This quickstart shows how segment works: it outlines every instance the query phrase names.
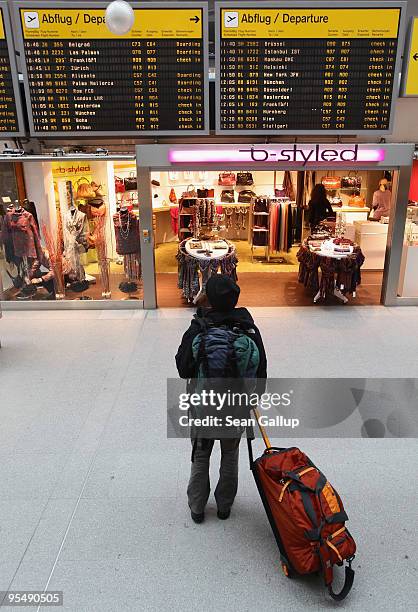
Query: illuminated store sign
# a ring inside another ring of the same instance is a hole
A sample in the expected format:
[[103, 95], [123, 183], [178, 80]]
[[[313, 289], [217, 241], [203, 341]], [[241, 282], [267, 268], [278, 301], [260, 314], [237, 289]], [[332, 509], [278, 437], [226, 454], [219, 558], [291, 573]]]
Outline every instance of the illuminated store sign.
[[193, 148], [170, 148], [168, 155], [169, 163], [229, 163], [233, 164], [248, 163], [293, 163], [304, 166], [311, 164], [360, 163], [377, 163], [385, 160], [385, 149], [368, 145], [365, 149], [356, 144], [350, 145], [311, 145], [285, 144], [283, 145], [238, 145], [234, 147], [221, 148], [220, 146], [206, 147], [201, 149]]

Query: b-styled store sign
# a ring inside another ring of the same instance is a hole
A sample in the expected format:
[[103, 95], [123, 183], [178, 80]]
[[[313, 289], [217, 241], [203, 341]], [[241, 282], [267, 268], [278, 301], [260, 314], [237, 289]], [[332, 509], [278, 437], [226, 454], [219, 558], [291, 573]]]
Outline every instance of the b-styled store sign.
[[138, 145], [136, 149], [139, 166], [159, 170], [188, 166], [194, 169], [211, 169], [222, 170], [246, 168], [268, 169], [339, 168], [373, 169], [378, 167], [391, 169], [406, 166], [411, 166], [415, 148], [414, 144], [405, 144], [349, 143], [345, 144], [303, 143], [257, 144], [245, 143], [215, 145], [209, 144], [192, 144], [176, 145], [172, 144]]
[[196, 151], [196, 147], [184, 148], [173, 147], [169, 151], [168, 158], [171, 163], [208, 163], [213, 164], [226, 163], [237, 164], [250, 162], [271, 164], [292, 163], [304, 166], [321, 163], [331, 164], [345, 163], [349, 162], [351, 164], [381, 162], [385, 159], [385, 152], [384, 148], [370, 146], [361, 149], [358, 144], [346, 145], [323, 145], [317, 144], [309, 145], [287, 144], [285, 145], [238, 145], [233, 147], [221, 148], [221, 146], [200, 148]]

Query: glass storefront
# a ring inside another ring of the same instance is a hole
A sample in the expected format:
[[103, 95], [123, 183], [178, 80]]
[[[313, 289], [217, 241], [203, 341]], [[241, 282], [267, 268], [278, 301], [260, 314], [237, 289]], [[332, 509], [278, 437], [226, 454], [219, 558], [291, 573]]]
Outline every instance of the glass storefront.
[[[169, 145], [140, 145], [137, 160], [134, 155], [53, 157], [0, 163], [0, 274], [3, 287], [1, 298], [6, 308], [22, 303], [35, 308], [66, 307], [143, 307], [193, 305], [204, 292], [205, 281], [211, 273], [222, 272], [238, 278], [243, 302], [250, 306], [310, 305], [314, 300], [334, 304], [347, 300], [358, 305], [388, 303], [384, 287], [391, 256], [401, 250], [390, 240], [407, 216], [399, 268], [392, 257], [391, 280], [397, 273], [395, 290], [400, 298], [418, 298], [416, 283], [418, 237], [417, 175], [414, 171], [407, 214], [403, 188], [399, 190], [399, 168], [387, 164], [343, 165], [273, 169], [258, 163], [231, 164], [168, 163]], [[362, 281], [351, 282], [334, 260], [333, 281], [321, 294], [326, 261], [356, 254]], [[315, 184], [321, 186], [331, 209], [320, 219], [320, 230], [312, 224], [310, 201]], [[385, 145], [395, 160], [402, 145]], [[204, 145], [189, 146], [197, 160]], [[151, 156], [156, 165], [147, 165], [144, 153], [153, 148]], [[308, 279], [302, 264], [315, 271]], [[19, 164], [23, 170], [17, 179], [14, 167]], [[159, 162], [156, 150], [164, 152]]]
[[26, 198], [18, 198], [11, 171], [13, 164], [1, 164], [0, 169], [1, 240], [0, 273], [3, 280], [3, 301], [119, 300], [143, 300], [139, 226], [139, 214], [135, 160], [95, 161], [81, 159], [76, 161], [27, 162], [23, 164]]

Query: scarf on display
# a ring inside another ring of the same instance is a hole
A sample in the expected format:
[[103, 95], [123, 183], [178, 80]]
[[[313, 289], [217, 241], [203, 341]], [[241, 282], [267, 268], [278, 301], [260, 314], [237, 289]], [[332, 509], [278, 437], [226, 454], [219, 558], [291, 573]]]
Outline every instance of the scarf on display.
[[320, 258], [317, 254], [310, 251], [306, 247], [302, 246], [297, 253], [297, 258], [299, 262], [299, 266], [298, 281], [304, 285], [307, 288], [311, 289], [316, 292], [319, 288], [319, 266]]
[[231, 244], [229, 253], [220, 258], [206, 259], [197, 259], [186, 252], [185, 247], [186, 240], [180, 243], [176, 258], [178, 262], [178, 288], [182, 290], [184, 296], [188, 301], [192, 301], [200, 291], [199, 272], [202, 274], [202, 289], [204, 290], [208, 279], [212, 274], [216, 274], [220, 268], [222, 273], [228, 275], [235, 281], [237, 280], [236, 268], [238, 263], [234, 246]]

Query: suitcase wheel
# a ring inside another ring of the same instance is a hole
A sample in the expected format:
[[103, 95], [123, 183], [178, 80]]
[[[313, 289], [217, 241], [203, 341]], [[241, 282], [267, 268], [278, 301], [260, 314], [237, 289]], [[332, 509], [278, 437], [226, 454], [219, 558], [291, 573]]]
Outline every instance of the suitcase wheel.
[[283, 572], [286, 577], [291, 578], [291, 573], [288, 566], [284, 563], [281, 564], [282, 570]]

